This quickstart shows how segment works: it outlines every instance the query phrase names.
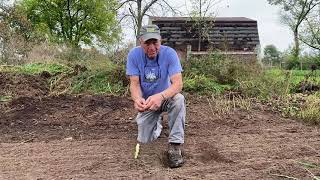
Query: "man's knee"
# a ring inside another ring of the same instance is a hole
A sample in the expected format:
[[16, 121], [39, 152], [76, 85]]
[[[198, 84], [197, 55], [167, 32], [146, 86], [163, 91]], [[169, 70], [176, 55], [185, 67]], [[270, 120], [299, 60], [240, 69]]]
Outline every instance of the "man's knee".
[[185, 103], [185, 99], [183, 95], [179, 93], [177, 94], [173, 97], [174, 104], [180, 106], [184, 105]]
[[137, 140], [139, 143], [146, 144], [151, 142], [151, 140], [147, 138], [139, 137], [138, 136]]

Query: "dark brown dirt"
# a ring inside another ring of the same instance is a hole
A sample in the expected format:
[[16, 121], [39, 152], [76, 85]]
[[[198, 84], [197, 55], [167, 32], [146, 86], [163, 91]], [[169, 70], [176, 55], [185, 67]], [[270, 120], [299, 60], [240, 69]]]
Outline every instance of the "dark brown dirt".
[[46, 79], [43, 78], [39, 76], [26, 75], [18, 74], [9, 74], [0, 72], [0, 96], [9, 96], [20, 97], [20, 96], [24, 97], [43, 96], [47, 94], [49, 89], [47, 84]]
[[13, 100], [9, 102], [1, 102], [0, 110], [0, 179], [86, 179], [236, 179], [285, 179], [294, 178], [311, 180], [313, 175], [320, 175], [320, 137], [319, 127], [310, 126], [294, 120], [286, 119], [275, 113], [261, 109], [249, 111], [236, 110], [227, 115], [219, 115], [208, 110], [208, 104], [205, 98], [194, 96], [186, 95], [187, 105], [186, 141], [184, 148], [186, 163], [182, 168], [171, 169], [166, 166], [165, 152], [167, 145], [168, 128], [165, 124], [161, 137], [153, 143], [141, 146], [139, 157], [136, 161], [133, 157], [136, 141], [137, 129], [134, 119], [136, 113], [132, 107], [132, 103], [128, 98], [122, 97], [95, 95], [79, 95], [47, 96], [48, 91], [45, 80], [39, 77], [18, 75], [10, 75], [1, 73], [0, 78], [0, 96], [12, 94]]

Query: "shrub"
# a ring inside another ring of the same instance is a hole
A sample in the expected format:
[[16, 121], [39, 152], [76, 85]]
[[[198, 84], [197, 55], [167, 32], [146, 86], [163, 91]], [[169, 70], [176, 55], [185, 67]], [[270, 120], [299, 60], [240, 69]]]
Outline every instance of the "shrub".
[[290, 89], [291, 89], [292, 85], [290, 82], [291, 77], [292, 77], [291, 73], [287, 73], [283, 74], [285, 72], [281, 71], [264, 71], [262, 72], [255, 75], [257, 76], [253, 76], [244, 80], [240, 80], [239, 83], [239, 89], [242, 93], [244, 95], [248, 97], [257, 97], [258, 99], [267, 100], [273, 97], [283, 96], [289, 93]]
[[130, 49], [134, 47], [134, 44], [130, 43], [126, 44], [125, 45], [125, 46], [120, 48], [116, 48], [116, 49], [112, 51], [107, 54], [108, 59], [115, 64], [125, 65], [126, 63], [127, 56], [130, 50]]
[[212, 93], [216, 94], [220, 94], [227, 90], [229, 90], [233, 87], [229, 85], [222, 85], [217, 83], [213, 78], [209, 78], [204, 75], [189, 74], [185, 74], [184, 77], [184, 91], [191, 92], [196, 92], [202, 94], [212, 94]]
[[101, 93], [120, 94], [123, 90], [122, 86], [123, 87], [121, 83], [111, 83], [109, 80], [111, 75], [107, 72], [91, 73], [93, 72], [88, 71], [75, 78], [72, 85], [72, 92], [75, 93], [81, 93], [85, 92], [96, 93]]
[[298, 117], [302, 118], [304, 120], [313, 124], [320, 124], [320, 97], [316, 95], [311, 95], [306, 98], [306, 101], [302, 107], [298, 115]]
[[101, 70], [90, 70], [80, 74], [73, 79], [72, 84], [72, 92], [75, 93], [89, 92], [92, 93], [106, 93], [118, 95], [124, 93], [128, 84], [128, 80], [127, 79], [124, 71], [124, 67], [119, 65], [112, 65], [114, 66], [107, 68], [109, 69]]
[[187, 62], [184, 62], [185, 73], [189, 73], [197, 75], [203, 75], [206, 77], [214, 79], [217, 83], [222, 84], [227, 84], [232, 85], [236, 84], [239, 79], [251, 76], [261, 69], [257, 64], [253, 63], [252, 64], [244, 62], [240, 60], [231, 59], [224, 55], [218, 52], [214, 52], [207, 56], [189, 58], [191, 59]]

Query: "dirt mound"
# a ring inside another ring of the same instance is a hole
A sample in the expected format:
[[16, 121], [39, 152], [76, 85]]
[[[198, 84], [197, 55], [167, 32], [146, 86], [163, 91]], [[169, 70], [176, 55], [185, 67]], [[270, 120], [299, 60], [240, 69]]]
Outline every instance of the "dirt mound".
[[4, 73], [0, 72], [0, 96], [11, 96], [15, 98], [18, 97], [36, 97], [43, 96], [47, 94], [49, 89], [48, 88], [47, 80], [46, 79], [41, 77], [41, 76], [32, 75], [20, 74]]

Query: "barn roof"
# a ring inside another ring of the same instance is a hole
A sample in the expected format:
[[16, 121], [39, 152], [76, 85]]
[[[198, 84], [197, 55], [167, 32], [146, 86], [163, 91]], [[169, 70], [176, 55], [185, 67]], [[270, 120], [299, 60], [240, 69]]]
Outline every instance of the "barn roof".
[[[225, 21], [230, 22], [256, 22], [258, 21], [249, 18], [243, 17], [205, 17], [204, 19], [208, 21], [223, 22]], [[150, 16], [149, 18], [153, 21], [176, 21], [174, 22], [181, 21], [192, 21], [192, 18], [190, 17], [164, 17]]]

